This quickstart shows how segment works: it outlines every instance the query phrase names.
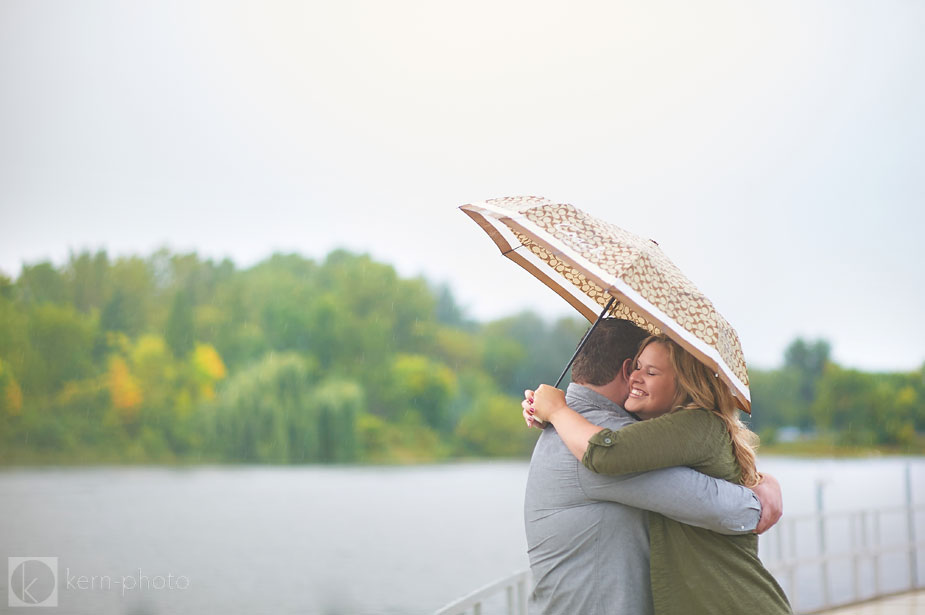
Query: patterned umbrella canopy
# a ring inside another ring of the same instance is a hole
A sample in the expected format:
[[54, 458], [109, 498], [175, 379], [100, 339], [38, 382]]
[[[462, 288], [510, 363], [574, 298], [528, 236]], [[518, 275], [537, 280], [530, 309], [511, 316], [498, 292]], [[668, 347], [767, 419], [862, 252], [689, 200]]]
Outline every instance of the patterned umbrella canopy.
[[730, 387], [743, 410], [751, 411], [746, 364], [737, 333], [703, 293], [697, 289], [663, 253], [656, 243], [599, 220], [568, 204], [557, 204], [540, 197], [507, 197], [464, 206], [460, 208], [485, 230], [505, 256], [517, 263], [556, 292], [591, 322], [612, 298], [617, 299], [608, 316], [630, 320], [653, 333], [663, 332], [715, 371]]

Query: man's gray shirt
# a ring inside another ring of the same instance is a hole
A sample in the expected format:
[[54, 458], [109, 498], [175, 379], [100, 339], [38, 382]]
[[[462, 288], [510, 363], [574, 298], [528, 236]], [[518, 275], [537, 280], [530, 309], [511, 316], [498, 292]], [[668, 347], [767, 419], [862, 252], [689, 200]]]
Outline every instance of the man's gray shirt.
[[[530, 599], [530, 613], [549, 615], [645, 615], [653, 613], [649, 568], [649, 542], [646, 510], [654, 511], [681, 522], [726, 534], [739, 534], [754, 531], [760, 517], [760, 504], [751, 490], [680, 467], [622, 476], [601, 476], [586, 469], [568, 449], [551, 425], [539, 437], [531, 461], [525, 500], [525, 523], [529, 558], [533, 576], [533, 589]], [[593, 423], [616, 431], [636, 420], [618, 405], [590, 389], [573, 383], [567, 390], [567, 404]]]

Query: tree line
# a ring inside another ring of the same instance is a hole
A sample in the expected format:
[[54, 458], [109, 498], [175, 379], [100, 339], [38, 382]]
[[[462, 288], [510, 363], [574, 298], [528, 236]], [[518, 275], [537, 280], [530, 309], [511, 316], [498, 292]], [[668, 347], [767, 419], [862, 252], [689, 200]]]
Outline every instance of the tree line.
[[[249, 268], [162, 250], [151, 255], [110, 258], [104, 251], [76, 253], [61, 267], [47, 262], [25, 265], [16, 280], [0, 275], [0, 462], [245, 462], [250, 463], [405, 462], [464, 457], [521, 457], [529, 454], [537, 433], [524, 429], [518, 410], [524, 386], [555, 379], [587, 324], [576, 317], [549, 322], [529, 312], [484, 323], [468, 320], [447, 287], [398, 275], [394, 268], [362, 254], [338, 250], [317, 261], [295, 254], [276, 254]], [[830, 360], [826, 343], [795, 341], [781, 370], [753, 372], [754, 428], [772, 442], [787, 425], [803, 434], [825, 434], [841, 443], [919, 447], [925, 423], [925, 370], [906, 374], [868, 374], [840, 368]]]
[[872, 373], [843, 367], [831, 360], [831, 346], [824, 340], [795, 339], [786, 349], [783, 366], [775, 370], [750, 370], [753, 416], [750, 420], [752, 426], [762, 437], [763, 442], [772, 444], [782, 440], [814, 440], [831, 447], [877, 447], [900, 453], [923, 453], [925, 447], [925, 363], [919, 370], [903, 373]]

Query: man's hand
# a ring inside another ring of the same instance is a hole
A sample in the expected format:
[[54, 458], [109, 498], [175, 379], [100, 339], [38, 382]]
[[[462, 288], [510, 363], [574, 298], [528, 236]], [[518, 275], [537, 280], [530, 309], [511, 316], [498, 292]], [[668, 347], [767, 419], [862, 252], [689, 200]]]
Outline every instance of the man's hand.
[[763, 474], [759, 484], [751, 488], [758, 498], [762, 506], [761, 514], [758, 525], [755, 530], [755, 534], [761, 534], [777, 523], [783, 514], [783, 508], [781, 488], [776, 478], [768, 474]]

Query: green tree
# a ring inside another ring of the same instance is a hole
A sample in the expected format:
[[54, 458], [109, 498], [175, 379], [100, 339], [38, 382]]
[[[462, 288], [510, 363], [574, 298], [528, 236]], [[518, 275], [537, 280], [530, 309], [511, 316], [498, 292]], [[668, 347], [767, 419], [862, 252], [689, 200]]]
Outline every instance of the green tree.
[[358, 452], [357, 429], [357, 419], [364, 409], [364, 395], [361, 387], [356, 382], [340, 380], [329, 380], [319, 384], [312, 394], [312, 404], [317, 404], [317, 419], [319, 435], [319, 447], [316, 459], [323, 462], [349, 462], [357, 459]]
[[809, 342], [798, 337], [785, 350], [784, 369], [793, 370], [800, 375], [799, 393], [801, 398], [807, 405], [812, 403], [816, 396], [816, 384], [822, 377], [826, 366], [829, 362], [831, 347], [827, 341], [819, 339], [813, 342]]
[[763, 440], [779, 428], [785, 426], [796, 426], [803, 429], [810, 428], [815, 422], [809, 406], [802, 396], [800, 389], [802, 379], [799, 373], [791, 369], [767, 370], [749, 369], [752, 412], [748, 420], [750, 428], [761, 435]]
[[222, 389], [208, 413], [212, 446], [223, 459], [231, 461], [272, 462], [316, 462], [322, 459], [321, 435], [318, 418], [318, 406], [313, 399], [317, 378], [317, 367], [297, 354], [269, 354], [257, 364], [234, 375]]
[[253, 317], [248, 294], [248, 286], [242, 276], [238, 275], [217, 287], [215, 304], [221, 311], [214, 325], [214, 334], [211, 341], [216, 347], [228, 366], [232, 370], [257, 360], [266, 353], [269, 348], [263, 328], [258, 319]]
[[122, 288], [117, 288], [109, 299], [105, 304], [100, 315], [100, 328], [102, 332], [110, 331], [128, 333], [131, 331], [131, 322], [128, 310], [126, 297]]
[[355, 255], [343, 250], [336, 250], [329, 254], [318, 271], [317, 286], [325, 290], [323, 309], [319, 313], [320, 328], [337, 332], [336, 342], [330, 347], [338, 353], [330, 357], [330, 365], [355, 377], [362, 373], [372, 373], [395, 353], [420, 354], [427, 347], [437, 323], [435, 299], [424, 279], [400, 279], [393, 267], [375, 262], [367, 255]]
[[80, 312], [89, 313], [93, 310], [100, 309], [104, 304], [108, 288], [109, 261], [106, 252], [101, 250], [92, 255], [89, 251], [84, 251], [77, 254], [71, 253], [64, 274], [71, 289], [70, 293], [73, 300], [74, 307]]
[[155, 285], [155, 275], [150, 264], [140, 257], [128, 257], [119, 259], [111, 265], [108, 276], [110, 281], [105, 299], [104, 306], [119, 294], [119, 310], [122, 320], [118, 324], [126, 334], [133, 337], [152, 330], [163, 330], [164, 322], [169, 305], [162, 304], [165, 298], [159, 294]]
[[461, 329], [474, 330], [474, 323], [466, 319], [463, 311], [457, 303], [450, 288], [447, 284], [440, 284], [432, 287], [432, 293], [436, 299], [435, 314], [437, 321], [442, 324]]
[[70, 298], [66, 281], [50, 262], [45, 261], [32, 265], [24, 265], [17, 281], [17, 285], [20, 295], [25, 303], [32, 304], [50, 303], [65, 304], [69, 302]]
[[94, 322], [81, 315], [69, 306], [61, 306], [48, 303], [32, 307], [28, 316], [28, 333], [30, 352], [26, 369], [21, 380], [26, 391], [48, 393], [58, 390], [66, 381], [82, 379], [93, 372], [92, 351], [96, 331]]
[[194, 348], [196, 342], [192, 303], [189, 292], [181, 290], [176, 293], [167, 319], [165, 337], [168, 345], [175, 357], [183, 359], [188, 356]]
[[843, 444], [872, 446], [881, 443], [895, 443], [895, 434], [903, 427], [895, 421], [892, 405], [893, 401], [889, 384], [870, 374], [851, 369], [845, 369], [830, 363], [826, 367], [822, 378], [818, 381], [817, 395], [811, 409], [818, 425], [825, 430], [835, 434]]
[[525, 388], [534, 387], [541, 383], [553, 384], [564, 368], [584, 333], [590, 325], [587, 321], [579, 318], [561, 318], [550, 325], [535, 313], [527, 311], [514, 316], [493, 321], [485, 325], [481, 332], [485, 340], [483, 362], [488, 371], [493, 374], [502, 391], [510, 395], [519, 396]]
[[539, 430], [528, 430], [524, 425], [520, 412], [520, 399], [497, 393], [488, 393], [477, 398], [471, 410], [462, 417], [455, 432], [464, 452], [481, 456], [502, 457], [521, 457], [529, 454], [533, 447]]
[[11, 278], [0, 272], [0, 298], [7, 300], [13, 300], [15, 293], [15, 286]]
[[26, 307], [6, 296], [0, 294], [0, 357], [8, 361], [14, 372], [21, 375], [25, 372], [27, 359], [32, 353], [28, 332], [28, 324], [29, 318]]
[[413, 422], [417, 419], [435, 430], [448, 430], [450, 426], [450, 403], [456, 392], [457, 382], [454, 373], [447, 367], [423, 355], [408, 355], [402, 354], [395, 357], [389, 369], [389, 383], [383, 392], [385, 416], [393, 420]]

